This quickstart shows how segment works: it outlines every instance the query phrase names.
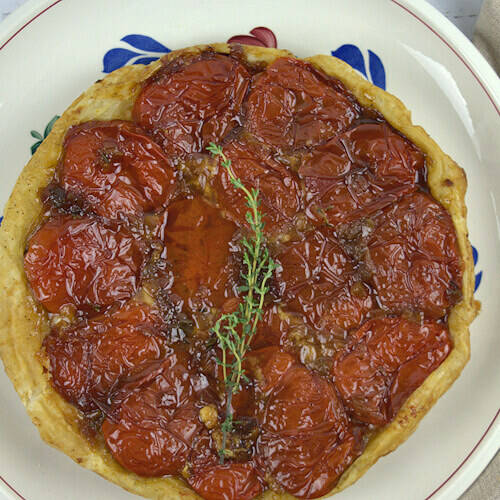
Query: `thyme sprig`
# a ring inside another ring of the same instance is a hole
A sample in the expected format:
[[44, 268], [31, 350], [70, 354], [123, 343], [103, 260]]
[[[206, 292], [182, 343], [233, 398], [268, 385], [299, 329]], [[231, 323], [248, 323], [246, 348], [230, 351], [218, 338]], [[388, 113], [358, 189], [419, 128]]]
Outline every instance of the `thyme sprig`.
[[243, 285], [239, 287], [239, 292], [244, 294], [236, 312], [222, 315], [211, 330], [216, 336], [222, 352], [222, 359], [217, 361], [222, 367], [226, 393], [226, 410], [225, 421], [221, 424], [222, 436], [222, 444], [219, 452], [221, 464], [229, 453], [227, 446], [228, 435], [232, 432], [235, 423], [231, 409], [232, 398], [240, 389], [241, 382], [248, 380], [242, 363], [250, 346], [251, 339], [255, 335], [258, 323], [261, 319], [265, 296], [269, 289], [267, 284], [273, 272], [277, 267], [264, 243], [262, 214], [259, 210], [260, 203], [259, 196], [259, 190], [254, 188], [248, 189], [234, 173], [231, 166], [231, 160], [226, 157], [221, 147], [211, 142], [207, 149], [213, 156], [220, 158], [222, 167], [226, 169], [233, 186], [244, 193], [249, 210], [246, 214], [246, 220], [253, 234], [250, 238], [242, 237], [244, 271], [242, 273]]

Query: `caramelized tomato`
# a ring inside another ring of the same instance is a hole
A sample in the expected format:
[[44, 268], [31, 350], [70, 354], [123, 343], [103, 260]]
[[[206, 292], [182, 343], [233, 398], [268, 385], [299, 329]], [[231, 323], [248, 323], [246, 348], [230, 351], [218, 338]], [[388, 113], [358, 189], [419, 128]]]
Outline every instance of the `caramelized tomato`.
[[133, 112], [135, 121], [152, 135], [168, 154], [177, 155], [203, 151], [210, 141], [218, 143], [239, 123], [240, 108], [249, 84], [249, 74], [239, 62], [228, 56], [207, 53], [190, 61], [175, 61], [167, 65], [151, 77], [144, 86], [135, 103]]
[[220, 308], [227, 299], [236, 295], [238, 269], [235, 264], [235, 258], [238, 248], [233, 241], [236, 226], [231, 222], [221, 217], [220, 212], [203, 201], [201, 197], [173, 202], [166, 211], [158, 231], [158, 236], [164, 241], [165, 247], [163, 255], [170, 265], [174, 277], [171, 291], [182, 299], [186, 307], [193, 312], [206, 312], [213, 307]]
[[190, 360], [184, 352], [170, 348], [166, 354], [161, 372], [150, 384], [129, 392], [114, 413], [104, 421], [102, 429], [106, 443], [114, 457], [122, 466], [142, 476], [160, 476], [179, 473], [184, 466], [195, 438], [201, 432], [203, 425], [198, 418], [199, 410], [196, 405], [199, 396], [196, 391], [199, 387], [190, 364]]
[[423, 154], [406, 139], [395, 132], [385, 123], [365, 123], [357, 126], [305, 155], [299, 170], [300, 176], [305, 179], [308, 205], [307, 216], [317, 222], [322, 223], [326, 220], [333, 225], [354, 220], [393, 203], [404, 195], [415, 190], [417, 181], [424, 175], [425, 165]]
[[[274, 159], [257, 144], [239, 140], [230, 143], [224, 147], [224, 153], [231, 162], [231, 168], [237, 178], [239, 178], [248, 190], [253, 188], [259, 190], [260, 208], [265, 226], [265, 230], [272, 231], [280, 227], [291, 223], [295, 215], [301, 207], [301, 193], [296, 174]], [[249, 210], [246, 197], [242, 190], [234, 187], [231, 182], [227, 170], [219, 164], [218, 174], [215, 179], [215, 187], [218, 203], [229, 215], [236, 222], [240, 225], [246, 224], [246, 214]]]
[[430, 318], [438, 318], [444, 316], [448, 308], [459, 300], [462, 278], [457, 241], [453, 223], [449, 214], [439, 204], [423, 193], [414, 193], [395, 205], [380, 212], [375, 218], [376, 227], [368, 243], [370, 264], [374, 268], [373, 281], [381, 305], [396, 314], [406, 310], [421, 311]]
[[269, 346], [279, 346], [285, 343], [290, 327], [290, 320], [285, 316], [281, 314], [277, 306], [275, 305], [266, 308], [257, 326], [257, 330], [251, 342], [252, 349], [258, 349]]
[[257, 463], [261, 469], [271, 475], [274, 481], [287, 492], [300, 498], [315, 498], [326, 494], [336, 483], [340, 475], [354, 459], [355, 442], [348, 419], [332, 385], [320, 376], [314, 374], [301, 365], [289, 363], [288, 355], [277, 352], [276, 357], [268, 359], [264, 366], [274, 368], [265, 376], [268, 396], [265, 409], [261, 415], [261, 433], [257, 442]]
[[191, 467], [188, 483], [196, 492], [206, 500], [251, 500], [263, 491], [263, 485], [252, 462], [240, 463], [226, 461], [223, 465], [219, 464], [219, 458], [213, 442], [205, 430], [199, 437], [194, 447], [189, 460]]
[[281, 267], [277, 276], [279, 287], [288, 306], [293, 311], [303, 313], [306, 320], [319, 329], [326, 328], [340, 330], [350, 329], [360, 324], [366, 314], [373, 306], [370, 289], [355, 276], [353, 263], [336, 242], [328, 228], [323, 228], [309, 232], [301, 241], [289, 245], [278, 257], [277, 261]]
[[431, 321], [426, 321], [421, 324], [415, 323], [402, 318], [378, 318], [366, 322], [349, 340], [344, 351], [338, 353], [335, 359], [333, 371], [335, 383], [348, 410], [357, 420], [376, 425], [383, 425], [391, 421], [410, 394], [423, 383], [427, 376], [439, 366], [448, 355], [452, 347], [447, 329], [444, 325]]
[[256, 473], [254, 466], [249, 463], [232, 463], [230, 464], [216, 465], [205, 469], [189, 479], [190, 486], [201, 496], [206, 500], [251, 500], [260, 494], [264, 488]]
[[165, 348], [165, 340], [161, 334], [162, 322], [157, 312], [147, 305], [131, 303], [114, 313], [103, 315], [81, 323], [60, 334], [54, 331], [45, 338], [44, 344], [50, 363], [50, 370], [54, 387], [66, 399], [83, 411], [88, 412], [98, 408], [105, 408], [110, 405], [112, 395], [128, 377], [147, 368], [147, 362], [159, 359]]
[[252, 85], [247, 102], [247, 129], [266, 143], [279, 148], [290, 149], [316, 145], [334, 136], [348, 128], [359, 115], [359, 109], [340, 82], [330, 79], [315, 69], [308, 63], [287, 58], [280, 58], [267, 67], [266, 71], [258, 75]]
[[64, 156], [59, 170], [60, 183], [69, 195], [84, 200], [84, 204], [99, 215], [114, 219], [122, 215], [139, 215], [166, 205], [175, 186], [175, 173], [170, 162], [158, 146], [138, 127], [129, 122], [116, 120], [108, 122], [90, 122], [73, 127], [68, 131], [64, 143]]
[[248, 363], [253, 377], [256, 381], [258, 387], [265, 397], [269, 396], [270, 392], [279, 382], [283, 376], [297, 361], [293, 355], [282, 350], [277, 345], [249, 352], [249, 359]]
[[24, 267], [35, 297], [51, 312], [56, 313], [62, 306], [70, 304], [83, 311], [93, 311], [97, 308], [129, 299], [138, 289], [140, 273], [145, 259], [145, 245], [123, 226], [116, 224], [105, 224], [89, 217], [75, 219], [65, 216], [58, 216], [48, 220], [29, 240], [27, 252], [24, 259]]

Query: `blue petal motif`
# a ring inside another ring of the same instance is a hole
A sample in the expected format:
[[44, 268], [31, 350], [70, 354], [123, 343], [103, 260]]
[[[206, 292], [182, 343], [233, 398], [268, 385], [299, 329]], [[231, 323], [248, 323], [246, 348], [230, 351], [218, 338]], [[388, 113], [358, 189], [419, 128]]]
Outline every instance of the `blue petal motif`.
[[159, 59], [159, 57], [142, 57], [144, 58], [140, 58], [133, 62], [133, 64], [142, 64], [146, 65], [154, 61]]
[[475, 275], [475, 285], [474, 292], [476, 292], [481, 283], [483, 273], [481, 270], [479, 273]]
[[[475, 275], [475, 285], [474, 292], [477, 290], [480, 285], [482, 279], [483, 271], [481, 271]], [[474, 264], [475, 267], [477, 263], [479, 258], [479, 254], [477, 249], [473, 246], [472, 247], [472, 251]]]
[[386, 88], [386, 78], [384, 66], [379, 56], [370, 50], [368, 50], [369, 58], [369, 64], [370, 76], [373, 84], [385, 90]]
[[371, 79], [373, 84], [385, 90], [386, 88], [386, 75], [384, 66], [379, 56], [371, 50], [368, 50], [369, 61], [369, 78], [366, 70], [365, 59], [362, 52], [357, 46], [350, 44], [344, 44], [336, 50], [331, 52], [332, 55], [344, 61], [367, 78]]
[[3, 220], [3, 216], [1, 216], [0, 219], [0, 227]]
[[158, 59], [162, 55], [171, 52], [171, 50], [159, 42], [148, 36], [139, 34], [130, 34], [123, 37], [121, 40], [140, 52], [133, 51], [122, 48], [113, 48], [106, 52], [103, 58], [103, 73], [109, 73], [128, 64], [147, 64]]
[[133, 47], [140, 50], [150, 52], [167, 53], [171, 51], [167, 47], [150, 37], [145, 35], [137, 34], [131, 34], [120, 39]]
[[119, 48], [115, 48], [110, 50], [104, 55], [103, 60], [103, 73], [109, 73], [127, 64], [129, 60], [142, 54], [125, 49]]
[[331, 51], [331, 55], [336, 57], [346, 62], [352, 67], [360, 72], [367, 78], [366, 68], [364, 59], [363, 55], [361, 51], [357, 46], [350, 44], [344, 44], [334, 51]]

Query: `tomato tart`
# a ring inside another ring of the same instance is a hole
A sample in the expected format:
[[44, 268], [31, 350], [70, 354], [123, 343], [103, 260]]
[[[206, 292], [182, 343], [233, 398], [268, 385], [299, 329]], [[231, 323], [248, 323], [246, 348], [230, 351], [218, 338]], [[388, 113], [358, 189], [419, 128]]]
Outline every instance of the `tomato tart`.
[[[148, 498], [189, 499], [316, 498], [340, 491], [354, 482], [375, 462], [407, 439], [424, 415], [458, 377], [469, 357], [469, 325], [479, 309], [473, 298], [473, 263], [466, 225], [466, 175], [410, 117], [410, 113], [397, 98], [369, 83], [345, 63], [327, 55], [298, 60], [288, 51], [238, 45], [214, 44], [171, 52], [158, 62], [121, 68], [93, 85], [64, 112], [22, 173], [8, 202], [0, 234], [1, 295], [0, 300], [0, 353], [6, 370], [42, 438], [81, 464], [130, 491]], [[246, 299], [242, 278], [251, 225], [247, 198], [232, 178], [257, 195], [264, 245], [274, 263], [247, 350], [233, 398], [226, 399], [223, 347], [213, 329], [220, 316], [236, 310]], [[234, 416], [229, 435], [224, 425], [224, 414]], [[218, 145], [220, 156], [210, 155], [208, 146]]]

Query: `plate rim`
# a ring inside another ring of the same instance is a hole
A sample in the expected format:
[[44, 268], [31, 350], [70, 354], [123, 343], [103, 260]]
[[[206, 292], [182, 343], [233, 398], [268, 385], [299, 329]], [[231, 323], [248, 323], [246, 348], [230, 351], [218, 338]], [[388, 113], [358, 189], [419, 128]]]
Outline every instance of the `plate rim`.
[[[481, 53], [463, 33], [435, 7], [424, 0], [385, 0], [404, 10], [427, 28], [446, 45], [469, 71], [486, 95], [500, 118], [500, 79]], [[474, 482], [500, 449], [500, 406], [483, 433], [472, 449], [450, 474], [424, 499], [438, 498], [442, 500], [458, 498]], [[64, 0], [28, 0], [6, 17], [0, 24], [0, 51], [33, 22], [43, 14]], [[21, 499], [26, 500], [0, 473], [0, 493], [5, 494], [13, 500]]]

